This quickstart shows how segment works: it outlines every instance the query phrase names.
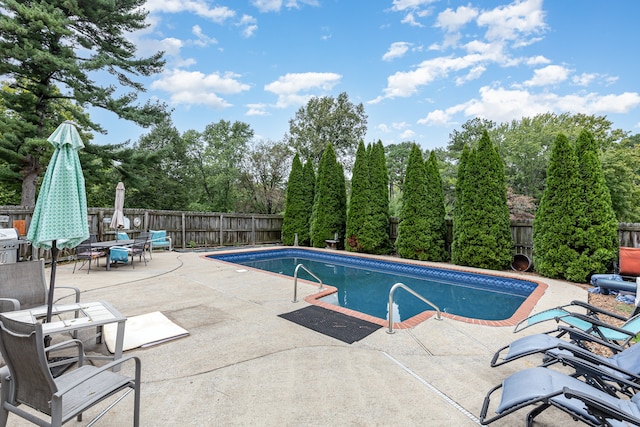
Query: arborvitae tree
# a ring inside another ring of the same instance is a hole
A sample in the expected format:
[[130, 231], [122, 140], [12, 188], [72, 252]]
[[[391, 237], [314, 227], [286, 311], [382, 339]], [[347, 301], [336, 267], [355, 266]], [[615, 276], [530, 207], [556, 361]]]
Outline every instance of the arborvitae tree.
[[304, 236], [299, 235], [299, 244], [301, 245], [310, 246], [310, 233], [311, 219], [313, 208], [315, 192], [316, 176], [315, 177], [314, 167], [311, 159], [307, 159], [304, 165], [303, 170], [304, 192], [303, 191], [304, 201], [303, 205], [304, 211], [306, 232]]
[[464, 145], [457, 171], [457, 178], [455, 192], [455, 198], [453, 214], [453, 236], [451, 250], [451, 259], [454, 264], [461, 264], [461, 252], [462, 246], [466, 233], [461, 225], [464, 218], [464, 193], [466, 170], [470, 155], [470, 150], [468, 145]]
[[428, 255], [425, 251], [429, 244], [425, 214], [427, 207], [426, 201], [427, 197], [425, 165], [420, 148], [414, 144], [409, 157], [404, 184], [403, 201], [398, 229], [398, 235], [396, 241], [396, 252], [403, 258], [427, 260]]
[[334, 234], [338, 232], [339, 238], [344, 238], [346, 225], [346, 201], [345, 180], [342, 166], [336, 162], [336, 155], [332, 145], [328, 144], [323, 154], [319, 165], [311, 223], [311, 246], [316, 247], [325, 247], [325, 240], [334, 238]]
[[568, 280], [579, 282], [585, 282], [590, 274], [606, 272], [616, 257], [618, 250], [618, 223], [612, 205], [611, 199], [597, 151], [597, 146], [592, 134], [584, 130], [577, 139], [575, 147], [579, 169], [578, 174], [582, 192], [583, 215], [580, 224], [581, 231], [583, 238], [576, 248], [580, 255], [577, 261], [568, 266], [565, 276]]
[[544, 191], [533, 222], [533, 254], [535, 270], [541, 275], [552, 278], [564, 278], [569, 266], [576, 263], [580, 254], [575, 248], [575, 242], [582, 242], [583, 237], [578, 225], [583, 217], [581, 197], [581, 188], [575, 151], [564, 134], [559, 134], [552, 149]]
[[369, 169], [371, 185], [370, 217], [366, 227], [370, 229], [371, 241], [371, 247], [366, 249], [367, 253], [382, 254], [386, 254], [390, 253], [392, 248], [389, 236], [389, 193], [388, 191], [389, 181], [386, 165], [385, 150], [380, 139], [376, 144], [372, 144], [371, 151], [369, 157]]
[[425, 248], [425, 252], [429, 261], [441, 262], [448, 260], [448, 254], [445, 246], [447, 230], [445, 219], [445, 212], [444, 195], [441, 176], [440, 175], [436, 156], [433, 150], [425, 164], [426, 182], [426, 209], [424, 216], [427, 227], [427, 232], [428, 244]]
[[293, 160], [286, 191], [286, 204], [282, 227], [281, 240], [284, 245], [293, 245], [295, 241], [295, 234], [298, 233], [298, 241], [308, 239], [309, 228], [308, 227], [308, 219], [306, 216], [304, 189], [303, 167], [298, 154], [296, 154]]
[[479, 141], [478, 147], [471, 152], [464, 173], [463, 202], [463, 212], [459, 225], [461, 229], [458, 236], [457, 259], [458, 263], [470, 266], [497, 270], [507, 268], [512, 260], [513, 241], [510, 228], [509, 213], [506, 201], [506, 186], [504, 176], [504, 168], [501, 160], [486, 131]]
[[370, 180], [369, 161], [364, 143], [361, 140], [358, 146], [353, 172], [351, 187], [351, 196], [348, 211], [346, 227], [346, 241], [345, 248], [350, 251], [355, 251], [359, 252], [366, 251], [364, 248], [370, 246], [371, 242], [367, 241], [369, 237], [365, 228], [370, 216], [371, 192]]

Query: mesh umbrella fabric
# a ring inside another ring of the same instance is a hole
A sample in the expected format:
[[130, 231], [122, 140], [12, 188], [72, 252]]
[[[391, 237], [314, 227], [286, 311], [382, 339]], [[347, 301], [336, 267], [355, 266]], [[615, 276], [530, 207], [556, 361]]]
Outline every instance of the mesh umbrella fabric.
[[115, 201], [114, 206], [115, 210], [111, 220], [110, 227], [113, 229], [119, 229], [124, 228], [124, 215], [123, 211], [124, 207], [124, 202], [125, 188], [123, 182], [118, 182], [116, 189]]
[[48, 139], [55, 149], [45, 174], [40, 190], [27, 236], [33, 246], [47, 249], [51, 249], [55, 240], [57, 248], [73, 248], [89, 237], [89, 229], [87, 219], [87, 206], [84, 177], [78, 155], [78, 150], [85, 147], [77, 130], [72, 122], [64, 121], [53, 133]]

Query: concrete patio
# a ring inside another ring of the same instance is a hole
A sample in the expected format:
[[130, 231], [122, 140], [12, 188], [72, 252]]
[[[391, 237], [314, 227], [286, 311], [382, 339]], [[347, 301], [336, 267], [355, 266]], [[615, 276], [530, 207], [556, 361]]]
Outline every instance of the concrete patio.
[[[188, 337], [153, 346], [124, 352], [141, 358], [143, 369], [141, 424], [145, 426], [385, 426], [389, 425], [476, 426], [485, 393], [512, 372], [534, 364], [535, 360], [524, 360], [498, 368], [490, 368], [489, 362], [496, 349], [522, 335], [514, 335], [511, 327], [489, 327], [447, 319], [441, 321], [431, 318], [412, 329], [402, 329], [391, 335], [383, 328], [351, 345], [292, 323], [277, 316], [306, 306], [307, 302], [292, 303], [293, 283], [292, 279], [240, 268], [236, 266], [204, 258], [205, 252], [155, 252], [148, 265], [120, 266], [109, 270], [92, 268], [89, 275], [84, 269], [72, 274], [73, 264], [58, 265], [56, 284], [80, 287], [83, 301], [106, 300], [128, 317], [159, 311], [191, 333]], [[538, 311], [577, 299], [586, 300], [586, 291], [569, 283], [537, 278], [550, 286], [534, 309]], [[131, 424], [133, 396], [128, 396], [95, 425], [122, 426]], [[540, 426], [565, 425], [572, 420], [559, 411], [551, 409], [537, 419]], [[525, 410], [496, 422], [496, 426], [524, 425]], [[317, 290], [316, 285], [299, 281], [298, 297], [302, 300]], [[9, 415], [9, 426], [31, 425], [13, 415]], [[89, 421], [98, 411], [94, 409], [84, 415]], [[548, 328], [530, 328], [526, 333], [542, 331]], [[107, 352], [103, 345], [88, 350]], [[527, 274], [513, 272], [513, 277], [523, 277]]]

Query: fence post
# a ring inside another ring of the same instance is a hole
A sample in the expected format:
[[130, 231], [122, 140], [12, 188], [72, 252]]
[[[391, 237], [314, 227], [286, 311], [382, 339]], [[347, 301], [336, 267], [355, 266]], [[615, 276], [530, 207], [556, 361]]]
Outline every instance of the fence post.
[[182, 219], [181, 217], [182, 223], [182, 248], [185, 249], [186, 249], [186, 226], [185, 215], [186, 214], [182, 213]]
[[224, 215], [222, 213], [220, 216], [220, 246], [223, 246], [223, 219]]

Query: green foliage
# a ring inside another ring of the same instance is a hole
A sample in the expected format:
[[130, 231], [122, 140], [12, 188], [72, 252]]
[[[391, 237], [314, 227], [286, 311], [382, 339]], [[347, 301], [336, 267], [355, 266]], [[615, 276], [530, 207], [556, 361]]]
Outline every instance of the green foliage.
[[[142, 29], [147, 26], [143, 0], [125, 0], [114, 2], [79, 2], [55, 0], [45, 2], [2, 0], [0, 4], [0, 50], [2, 54], [0, 73], [10, 84], [0, 92], [0, 104], [5, 113], [0, 116], [0, 128], [5, 130], [0, 137], [3, 153], [12, 152], [9, 163], [14, 173], [19, 173], [22, 180], [22, 204], [35, 205], [35, 188], [48, 150], [45, 139], [63, 119], [72, 119], [83, 129], [104, 130], [88, 118], [82, 108], [90, 106], [108, 110], [127, 120], [131, 120], [143, 126], [148, 126], [166, 117], [165, 105], [159, 103], [140, 105], [136, 104], [138, 93], [144, 91], [144, 87], [130, 78], [135, 75], [148, 76], [160, 72], [164, 64], [161, 52], [144, 59], [135, 57], [136, 47], [127, 37], [129, 32]], [[107, 70], [114, 78], [113, 82], [102, 87], [92, 80], [93, 73]]]
[[306, 215], [305, 200], [304, 194], [305, 188], [305, 184], [303, 176], [303, 167], [298, 154], [296, 154], [293, 160], [288, 182], [286, 194], [286, 205], [282, 228], [282, 244], [292, 246], [295, 241], [295, 234], [298, 233], [298, 242], [309, 241], [309, 234], [308, 219]]
[[236, 205], [239, 212], [246, 212], [266, 214], [275, 214], [281, 212], [285, 207], [285, 175], [291, 156], [290, 148], [282, 142], [262, 141], [254, 141], [249, 147], [242, 164], [239, 199]]
[[410, 153], [415, 142], [403, 142], [399, 144], [391, 144], [385, 147], [386, 159], [386, 167], [388, 171], [389, 190], [390, 198], [393, 199], [396, 192], [402, 193], [406, 169]]
[[533, 223], [534, 266], [537, 272], [544, 276], [552, 278], [564, 278], [570, 266], [579, 263], [580, 253], [575, 246], [575, 242], [583, 242], [582, 232], [577, 226], [584, 215], [582, 211], [581, 190], [577, 160], [574, 150], [565, 134], [559, 134], [552, 149], [545, 189]]
[[369, 237], [365, 228], [371, 215], [371, 199], [372, 195], [370, 178], [369, 159], [363, 142], [361, 141], [358, 146], [353, 172], [351, 186], [351, 196], [349, 204], [346, 226], [346, 241], [345, 248], [350, 251], [363, 252], [365, 247], [370, 246], [371, 242], [367, 241]]
[[456, 232], [455, 260], [458, 264], [497, 270], [507, 268], [512, 260], [513, 243], [510, 229], [509, 212], [507, 207], [505, 182], [503, 165], [499, 155], [492, 143], [486, 130], [478, 143], [477, 148], [471, 151], [464, 169], [464, 176], [461, 189], [463, 198], [462, 209], [458, 221], [454, 222], [454, 227], [460, 227]]
[[398, 230], [398, 235], [395, 243], [397, 254], [403, 258], [425, 260], [429, 260], [429, 253], [424, 251], [429, 245], [428, 226], [425, 216], [427, 205], [426, 171], [420, 148], [414, 144], [409, 157], [404, 184], [403, 201]]
[[329, 97], [313, 97], [302, 107], [297, 111], [294, 118], [289, 121], [289, 133], [286, 137], [286, 142], [296, 152], [300, 153], [302, 157], [311, 159], [315, 163], [319, 162], [328, 143], [331, 142], [339, 160], [347, 160], [352, 158], [358, 144], [365, 136], [367, 129], [367, 117], [362, 103], [355, 105], [349, 101], [348, 95], [344, 92], [339, 94], [337, 98]]
[[611, 197], [612, 206], [615, 212], [617, 218], [619, 222], [635, 223], [640, 222], [640, 204], [636, 202], [640, 199], [640, 157], [640, 134], [636, 134], [618, 144], [614, 144], [611, 148], [603, 152], [600, 157], [602, 164], [602, 168]]
[[[451, 133], [446, 161], [450, 164], [455, 164], [464, 146], [476, 147], [485, 128], [488, 132], [491, 139], [497, 147], [505, 166], [506, 185], [510, 188], [515, 196], [521, 195], [533, 198], [537, 206], [544, 190], [551, 149], [557, 135], [562, 132], [570, 141], [574, 141], [584, 129], [592, 133], [598, 143], [598, 150], [602, 153], [617, 149], [627, 136], [621, 129], [612, 129], [612, 123], [603, 116], [593, 116], [581, 114], [563, 114], [545, 113], [497, 125], [491, 121], [477, 118], [470, 120], [462, 125], [462, 131], [455, 130]], [[606, 175], [614, 176], [616, 171], [607, 172], [605, 168]], [[615, 199], [614, 191], [611, 196]]]
[[432, 151], [428, 159], [425, 164], [426, 180], [426, 210], [424, 213], [427, 229], [427, 237], [428, 241], [425, 250], [428, 260], [438, 262], [447, 261], [449, 257], [446, 247], [446, 239], [447, 229], [445, 219], [445, 213], [444, 196], [442, 182], [435, 153]]
[[335, 152], [330, 142], [326, 148], [319, 164], [311, 224], [311, 246], [316, 247], [325, 247], [325, 240], [334, 238], [334, 234], [338, 233], [339, 238], [344, 238], [346, 230], [346, 194], [344, 172], [342, 166], [337, 162]]
[[367, 252], [377, 254], [387, 254], [391, 252], [392, 246], [389, 237], [389, 221], [390, 217], [389, 208], [389, 189], [388, 173], [386, 167], [385, 149], [380, 140], [376, 143], [371, 145], [371, 151], [369, 157], [369, 167], [371, 186], [370, 215], [369, 220], [365, 226], [368, 230], [367, 234], [371, 236], [371, 246], [366, 248]]
[[578, 171], [583, 207], [579, 225], [581, 229], [582, 241], [575, 242], [580, 257], [577, 263], [568, 266], [565, 276], [569, 280], [577, 282], [585, 282], [590, 274], [597, 273], [603, 273], [610, 269], [617, 256], [618, 248], [618, 223], [611, 205], [611, 198], [597, 153], [597, 146], [592, 134], [584, 130], [577, 139], [575, 147], [579, 167]]
[[455, 201], [453, 215], [453, 235], [451, 251], [451, 259], [454, 264], [462, 264], [462, 259], [461, 257], [466, 234], [463, 226], [462, 226], [464, 217], [465, 207], [464, 191], [466, 184], [467, 168], [471, 154], [470, 149], [468, 145], [464, 145], [460, 159], [457, 174], [457, 184], [455, 190]]

